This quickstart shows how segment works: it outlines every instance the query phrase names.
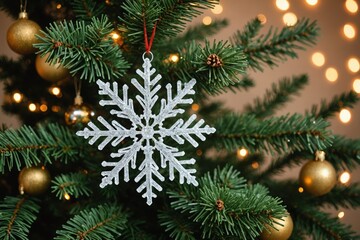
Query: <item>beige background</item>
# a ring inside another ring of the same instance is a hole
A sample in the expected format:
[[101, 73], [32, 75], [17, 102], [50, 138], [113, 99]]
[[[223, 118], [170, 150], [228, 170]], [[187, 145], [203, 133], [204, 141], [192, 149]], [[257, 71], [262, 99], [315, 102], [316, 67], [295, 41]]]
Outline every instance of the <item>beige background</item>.
[[[349, 41], [344, 39], [341, 34], [342, 27], [345, 23], [350, 22], [357, 24], [360, 30], [359, 13], [351, 15], [346, 12], [344, 6], [344, 1], [319, 0], [319, 4], [315, 7], [309, 7], [304, 0], [290, 0], [290, 11], [295, 13], [299, 18], [306, 17], [317, 20], [321, 28], [321, 33], [317, 46], [299, 54], [300, 60], [290, 60], [274, 69], [267, 69], [262, 73], [250, 72], [256, 81], [256, 87], [247, 92], [229, 93], [214, 98], [218, 100], [224, 101], [228, 107], [240, 112], [245, 104], [251, 103], [254, 98], [263, 95], [266, 89], [270, 87], [272, 83], [286, 76], [298, 75], [304, 73], [309, 74], [310, 84], [301, 93], [301, 95], [296, 98], [277, 114], [282, 114], [298, 112], [303, 113], [306, 109], [310, 109], [313, 104], [319, 104], [322, 99], [331, 100], [333, 96], [352, 89], [352, 81], [356, 78], [360, 78], [360, 73], [350, 73], [346, 66], [346, 60], [353, 56], [360, 58], [360, 39], [358, 35], [355, 40]], [[215, 38], [227, 40], [237, 29], [241, 29], [249, 19], [256, 17], [260, 12], [267, 17], [266, 30], [270, 25], [283, 27], [282, 18], [283, 12], [275, 8], [275, 0], [225, 0], [220, 2], [224, 8], [223, 14], [215, 15], [209, 11], [194, 22], [201, 22], [202, 17], [206, 15], [215, 18], [227, 18], [230, 22], [230, 26], [219, 33]], [[360, 138], [360, 103], [352, 110], [352, 121], [346, 124], [340, 123], [337, 116], [331, 119], [333, 132], [353, 138]], [[6, 54], [14, 58], [18, 56], [8, 48], [6, 41], [6, 32], [12, 20], [6, 17], [4, 13], [0, 12], [0, 54]], [[336, 214], [340, 211], [344, 211], [346, 216], [341, 220], [352, 225], [354, 229], [360, 234], [360, 210], [355, 211], [341, 209], [337, 210], [329, 210]], [[312, 65], [310, 61], [311, 54], [316, 51], [324, 52], [326, 59], [326, 65], [320, 68]], [[324, 74], [326, 67], [336, 67], [339, 73], [339, 79], [332, 83], [326, 80]], [[19, 126], [17, 119], [0, 112], [0, 124], [4, 123], [15, 128]], [[298, 175], [299, 169], [292, 169], [281, 176], [286, 178]], [[360, 169], [352, 173], [352, 182], [360, 182]], [[0, 83], [0, 105], [3, 101], [4, 97]]]

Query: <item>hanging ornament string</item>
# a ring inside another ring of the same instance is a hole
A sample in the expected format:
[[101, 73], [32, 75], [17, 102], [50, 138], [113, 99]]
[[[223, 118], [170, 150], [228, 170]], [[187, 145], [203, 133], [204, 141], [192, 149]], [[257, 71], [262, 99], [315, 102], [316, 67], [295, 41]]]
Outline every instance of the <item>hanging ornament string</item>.
[[153, 42], [155, 35], [157, 25], [158, 21], [156, 21], [152, 30], [152, 31], [151, 35], [150, 40], [148, 38], [146, 22], [145, 15], [143, 12], [144, 31], [144, 37], [145, 47], [146, 53], [150, 53]]
[[20, 12], [26, 12], [27, 4], [27, 0], [25, 0], [23, 3], [23, 0], [20, 0]]
[[77, 78], [75, 78], [74, 81], [75, 92], [76, 96], [74, 100], [74, 104], [77, 105], [81, 105], [83, 102], [81, 95], [81, 80]]

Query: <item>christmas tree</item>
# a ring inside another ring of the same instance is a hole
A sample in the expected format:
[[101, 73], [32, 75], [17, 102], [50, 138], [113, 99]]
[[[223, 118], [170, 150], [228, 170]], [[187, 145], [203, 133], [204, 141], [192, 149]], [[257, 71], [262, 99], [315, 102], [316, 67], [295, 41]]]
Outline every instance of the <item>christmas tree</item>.
[[[249, 90], [255, 83], [250, 73], [273, 68], [315, 44], [320, 31], [316, 21], [304, 18], [291, 25], [277, 29], [264, 27], [262, 17], [256, 16], [234, 34], [228, 41], [213, 39], [213, 35], [227, 26], [227, 20], [216, 20], [208, 25], [189, 23], [204, 12], [217, 6], [219, 1], [177, 1], [173, 0], [97, 1], [90, 0], [25, 2], [0, 1], [1, 10], [14, 18], [14, 24], [8, 29], [7, 40], [11, 49], [21, 56], [15, 60], [6, 56], [0, 56], [0, 78], [7, 96], [2, 107], [8, 114], [16, 114], [23, 124], [18, 130], [3, 125], [0, 134], [0, 199], [0, 238], [7, 239], [305, 239], [360, 239], [359, 235], [348, 226], [324, 210], [324, 206], [330, 206], [356, 209], [360, 203], [358, 184], [337, 185], [337, 173], [345, 169], [354, 170], [360, 162], [360, 141], [332, 133], [328, 119], [344, 107], [352, 108], [359, 99], [355, 92], [349, 91], [314, 106], [304, 113], [291, 113], [281, 116], [274, 114], [309, 82], [308, 75], [285, 77], [241, 112], [234, 112], [211, 97], [230, 91], [237, 92]], [[299, 177], [291, 180], [275, 178], [279, 173], [296, 165], [302, 166]], [[268, 164], [260, 172], [256, 168], [264, 163]]]

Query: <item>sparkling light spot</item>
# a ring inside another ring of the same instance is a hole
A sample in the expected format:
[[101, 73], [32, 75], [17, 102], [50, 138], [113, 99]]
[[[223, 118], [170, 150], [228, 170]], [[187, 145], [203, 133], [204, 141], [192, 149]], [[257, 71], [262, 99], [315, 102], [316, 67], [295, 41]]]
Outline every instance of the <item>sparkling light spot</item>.
[[325, 63], [325, 56], [320, 52], [315, 52], [312, 56], [312, 63], [316, 66], [320, 67], [324, 65]]
[[313, 6], [317, 5], [318, 1], [319, 0], [306, 0], [306, 3], [311, 6]]
[[344, 217], [345, 213], [342, 211], [338, 213], [338, 218], [340, 218], [340, 219]]
[[239, 148], [237, 151], [237, 155], [238, 159], [244, 159], [248, 154], [248, 150], [244, 148]]
[[348, 12], [352, 13], [356, 13], [358, 10], [358, 5], [356, 1], [354, 0], [347, 0], [345, 3], [345, 7]]
[[16, 91], [13, 95], [13, 98], [16, 103], [20, 103], [22, 101], [23, 97], [23, 95], [21, 93], [17, 92]]
[[56, 6], [57, 9], [61, 9], [62, 7], [62, 6], [59, 2]]
[[68, 193], [64, 193], [64, 197], [66, 200], [70, 200], [71, 198], [69, 194]]
[[355, 38], [356, 34], [356, 30], [354, 26], [353, 25], [348, 23], [349, 24], [345, 24], [343, 28], [343, 32], [346, 38], [351, 39]]
[[285, 25], [290, 26], [294, 26], [297, 22], [298, 21], [297, 17], [294, 13], [290, 12], [286, 13], [285, 13], [283, 17], [283, 21]]
[[350, 58], [347, 63], [348, 68], [350, 71], [355, 73], [359, 71], [360, 69], [360, 63], [358, 59], [356, 58]]
[[345, 171], [340, 175], [339, 180], [342, 184], [345, 184], [349, 182], [351, 177], [350, 173], [346, 171]]
[[61, 91], [59, 87], [53, 87], [50, 89], [50, 93], [56, 96], [59, 96], [61, 93]]
[[253, 162], [251, 165], [253, 169], [256, 169], [260, 167], [258, 166], [260, 166], [258, 162]]
[[339, 114], [340, 121], [343, 123], [348, 123], [351, 119], [351, 112], [347, 109], [342, 109]]
[[222, 5], [218, 4], [219, 5], [214, 5], [216, 6], [212, 9], [210, 10], [215, 14], [221, 14], [223, 12], [223, 8]]
[[353, 88], [356, 93], [360, 93], [360, 79], [355, 79], [353, 82]]
[[303, 187], [299, 187], [298, 190], [299, 193], [303, 193], [304, 191]]
[[212, 18], [209, 16], [205, 16], [202, 21], [204, 25], [210, 25], [212, 22]]
[[289, 9], [290, 5], [288, 1], [286, 0], [276, 0], [276, 7], [280, 10], [285, 11]]
[[28, 106], [28, 109], [32, 112], [36, 111], [36, 107], [37, 108], [35, 104], [34, 103], [30, 103]]
[[194, 105], [193, 103], [191, 107], [194, 112], [195, 112], [199, 111], [200, 107], [198, 104], [194, 103]]
[[332, 67], [328, 68], [327, 68], [325, 72], [325, 76], [328, 81], [333, 82], [337, 80], [338, 78], [338, 73], [336, 69]]
[[267, 21], [267, 19], [265, 15], [263, 14], [259, 14], [258, 13], [257, 18], [260, 22], [261, 24], [265, 24]]
[[42, 104], [43, 105], [40, 105], [39, 109], [41, 110], [39, 111], [45, 112], [49, 109], [48, 108], [46, 104]]
[[179, 55], [177, 54], [170, 54], [169, 59], [171, 62], [176, 63], [179, 61]]

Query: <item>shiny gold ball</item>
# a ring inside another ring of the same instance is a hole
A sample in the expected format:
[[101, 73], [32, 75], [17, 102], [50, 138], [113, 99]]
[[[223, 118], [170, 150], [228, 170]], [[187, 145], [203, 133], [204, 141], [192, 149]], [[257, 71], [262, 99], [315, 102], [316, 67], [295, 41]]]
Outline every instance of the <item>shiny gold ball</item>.
[[32, 45], [40, 41], [36, 38], [35, 34], [40, 34], [41, 27], [35, 22], [31, 20], [27, 19], [27, 14], [23, 13], [18, 20], [15, 21], [9, 28], [7, 32], [7, 42], [10, 48], [15, 52], [24, 55], [33, 53], [37, 50]]
[[34, 196], [39, 195], [45, 192], [49, 188], [51, 179], [49, 172], [43, 167], [32, 167], [28, 168], [25, 168], [21, 170], [18, 178], [20, 195], [25, 193]]
[[314, 196], [320, 196], [325, 194], [331, 191], [331, 189], [335, 186], [337, 179], [336, 172], [332, 164], [325, 160], [310, 160], [303, 166], [300, 172], [299, 178], [300, 186], [304, 188], [306, 192], [310, 193]]
[[85, 104], [77, 104], [70, 106], [66, 112], [65, 113], [65, 121], [67, 125], [85, 124], [88, 123], [95, 114], [93, 110], [88, 106]]
[[35, 61], [35, 65], [37, 72], [40, 76], [42, 78], [49, 81], [54, 82], [65, 79], [65, 78], [69, 76], [69, 70], [65, 68], [59, 63], [51, 64], [49, 62], [45, 62], [48, 56], [48, 54], [47, 54], [42, 57], [38, 54]]
[[274, 223], [275, 229], [272, 227], [267, 225], [265, 229], [263, 231], [260, 236], [260, 239], [265, 240], [285, 240], [289, 239], [292, 233], [293, 229], [293, 222], [291, 217], [288, 213], [288, 215], [282, 218], [283, 221], [277, 219], [276, 221], [282, 224], [283, 226], [279, 224]]

